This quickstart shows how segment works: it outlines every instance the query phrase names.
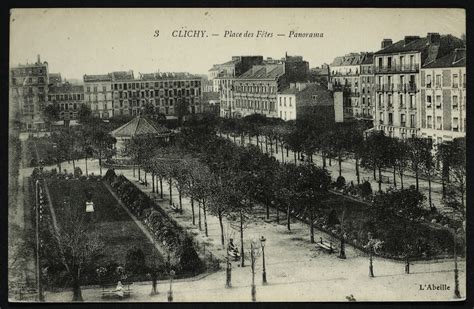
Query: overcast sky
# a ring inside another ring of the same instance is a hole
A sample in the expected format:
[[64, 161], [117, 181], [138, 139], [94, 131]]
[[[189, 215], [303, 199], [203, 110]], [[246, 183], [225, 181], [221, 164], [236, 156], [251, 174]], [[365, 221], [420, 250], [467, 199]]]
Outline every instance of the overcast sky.
[[[396, 41], [407, 35], [426, 36], [427, 32], [449, 33], [458, 36], [465, 33], [465, 11], [458, 9], [280, 9], [33, 9], [13, 10], [11, 14], [10, 65], [35, 61], [39, 53], [42, 61], [49, 61], [49, 72], [60, 72], [63, 77], [82, 79], [83, 74], [98, 74], [121, 70], [134, 70], [136, 76], [140, 72], [185, 72], [205, 74], [212, 64], [228, 61], [232, 55], [261, 55], [265, 57], [282, 58], [287, 51], [289, 55], [302, 55], [313, 67], [332, 62], [333, 58], [350, 52], [377, 51], [383, 38], [390, 38]], [[239, 32], [263, 30], [273, 34], [273, 38], [223, 38], [224, 30]], [[173, 30], [205, 30], [208, 37], [200, 38], [172, 38]], [[293, 30], [300, 32], [324, 33], [323, 38], [288, 38], [288, 33]], [[153, 38], [156, 29], [160, 31], [160, 37]], [[277, 33], [286, 34], [280, 38]]]

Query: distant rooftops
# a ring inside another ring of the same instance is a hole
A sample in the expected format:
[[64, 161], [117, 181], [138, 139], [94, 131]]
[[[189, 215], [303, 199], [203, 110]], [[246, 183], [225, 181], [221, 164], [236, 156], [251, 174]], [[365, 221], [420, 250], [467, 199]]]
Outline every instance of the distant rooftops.
[[463, 43], [462, 40], [451, 35], [441, 35], [438, 33], [428, 33], [426, 37], [412, 36], [405, 36], [404, 39], [398, 41], [398, 42], [391, 44], [391, 39], [385, 39], [382, 43], [383, 48], [375, 53], [375, 55], [396, 53], [405, 52], [421, 52], [431, 48], [429, 52], [433, 52], [435, 48], [429, 46], [442, 46], [444, 50], [446, 48], [451, 48], [451, 49], [463, 47]]
[[365, 61], [367, 61], [367, 58], [373, 59], [373, 53], [362, 52], [360, 53], [350, 53], [343, 56], [336, 57], [330, 65], [334, 67], [335, 66], [350, 66], [364, 64]]
[[285, 70], [283, 65], [279, 64], [274, 65], [270, 65], [266, 64], [268, 65], [255, 65], [250, 69], [241, 75], [238, 79], [274, 79], [278, 78], [285, 73]]
[[173, 73], [139, 73], [139, 77], [135, 78], [132, 70], [128, 71], [118, 71], [106, 74], [98, 75], [84, 75], [83, 79], [85, 83], [86, 82], [103, 82], [126, 81], [154, 80], [164, 80], [195, 79], [201, 79], [201, 77], [193, 74], [183, 72]]
[[59, 85], [53, 85], [49, 87], [49, 94], [72, 93], [83, 93], [84, 89], [82, 85], [74, 85], [67, 82]]

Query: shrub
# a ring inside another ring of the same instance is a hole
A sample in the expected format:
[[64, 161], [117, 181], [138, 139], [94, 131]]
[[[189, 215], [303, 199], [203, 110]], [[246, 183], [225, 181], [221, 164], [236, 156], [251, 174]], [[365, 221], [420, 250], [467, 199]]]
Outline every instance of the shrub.
[[364, 198], [369, 197], [373, 193], [370, 182], [366, 181], [359, 185], [359, 189], [361, 197]]
[[344, 177], [343, 176], [339, 176], [336, 180], [336, 183], [335, 184], [337, 189], [341, 189], [345, 186], [346, 182]]
[[74, 170], [74, 176], [78, 178], [79, 177], [83, 175], [83, 173], [80, 167], [76, 167]]
[[145, 255], [141, 249], [136, 247], [131, 248], [133, 249], [128, 250], [126, 257], [125, 267], [128, 271], [129, 272], [136, 275], [138, 274], [142, 274], [146, 273]]
[[186, 273], [188, 272], [195, 273], [202, 270], [203, 265], [194, 248], [192, 239], [186, 236], [183, 242], [179, 249], [179, 265], [181, 270]]
[[103, 179], [108, 182], [111, 183], [114, 181], [117, 176], [116, 175], [115, 171], [112, 169], [108, 169]]

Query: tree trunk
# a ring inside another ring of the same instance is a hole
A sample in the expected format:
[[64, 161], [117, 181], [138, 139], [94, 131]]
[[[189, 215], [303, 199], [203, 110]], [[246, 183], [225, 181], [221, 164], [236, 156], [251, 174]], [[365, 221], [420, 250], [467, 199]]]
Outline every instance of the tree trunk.
[[355, 161], [356, 175], [357, 179], [357, 183], [360, 184], [360, 177], [359, 164], [359, 160], [356, 156]]
[[265, 136], [265, 152], [268, 153], [268, 139], [266, 135]]
[[404, 187], [403, 178], [403, 171], [401, 168], [399, 171], [400, 181], [401, 189], [405, 188]]
[[178, 191], [179, 199], [179, 207], [182, 212], [182, 194], [180, 190]]
[[102, 176], [102, 154], [103, 153], [99, 152], [99, 162], [100, 176]]
[[225, 249], [225, 245], [224, 232], [223, 221], [222, 214], [219, 210], [218, 215], [219, 222], [221, 233], [221, 244], [223, 249]]
[[141, 180], [141, 169], [139, 164], [138, 167], [138, 179]]
[[259, 136], [257, 133], [256, 138], [257, 147], [259, 147]]
[[204, 200], [202, 205], [203, 207], [204, 223], [205, 232], [205, 236], [208, 237], [208, 228], [207, 223], [206, 206]]
[[324, 153], [322, 153], [323, 164], [323, 168], [325, 169], [327, 165], [326, 164], [326, 157]]
[[415, 173], [416, 187], [416, 191], [419, 192], [419, 180], [418, 167], [415, 168]]
[[191, 196], [191, 202], [192, 218], [192, 224], [195, 225], [195, 217], [194, 204], [194, 200]]
[[395, 189], [397, 187], [396, 176], [396, 168], [397, 167], [393, 166], [393, 180]]
[[374, 180], [377, 180], [376, 175], [376, 166], [374, 166], [373, 169], [373, 176]]
[[79, 281], [78, 279], [74, 279], [73, 282], [73, 297], [72, 301], [81, 302], [83, 301], [82, 293]]
[[199, 230], [202, 230], [201, 217], [201, 203], [199, 200], [198, 205], [198, 224]]
[[135, 174], [135, 165], [133, 162], [132, 167], [133, 175], [134, 179], [136, 177]]
[[431, 179], [431, 172], [428, 172], [428, 198], [430, 209], [434, 208], [433, 207], [432, 202], [432, 196]]
[[339, 171], [339, 176], [342, 176], [342, 159], [339, 155], [338, 159]]
[[314, 243], [314, 220], [312, 211], [310, 211], [310, 242], [313, 243]]
[[172, 205], [172, 178], [170, 178], [169, 181], [169, 196], [170, 194], [169, 201], [169, 205]]
[[234, 133], [233, 138], [234, 143], [236, 143], [236, 135]]
[[329, 166], [332, 166], [332, 159], [333, 158], [329, 157]]
[[288, 159], [289, 155], [289, 147], [285, 147], [286, 149], [286, 156]]
[[378, 168], [379, 177], [378, 182], [379, 192], [382, 192], [381, 186], [382, 182], [382, 178], [381, 167]]
[[275, 153], [278, 154], [278, 141], [275, 137]]
[[163, 180], [161, 176], [160, 179], [160, 196], [162, 200], [164, 198], [163, 193]]
[[147, 186], [147, 173], [145, 169], [144, 171], [144, 178], [145, 186]]
[[243, 231], [243, 214], [241, 210], [240, 213], [240, 231], [241, 249], [241, 267], [244, 267], [244, 248]]
[[155, 193], [155, 176], [152, 172], [152, 193]]
[[75, 163], [75, 159], [72, 159], [73, 169], [73, 176], [75, 173], [75, 168], [76, 170]]
[[294, 163], [297, 164], [297, 156], [295, 151], [294, 154]]
[[410, 266], [408, 254], [405, 259], [405, 272], [406, 274], [410, 274]]

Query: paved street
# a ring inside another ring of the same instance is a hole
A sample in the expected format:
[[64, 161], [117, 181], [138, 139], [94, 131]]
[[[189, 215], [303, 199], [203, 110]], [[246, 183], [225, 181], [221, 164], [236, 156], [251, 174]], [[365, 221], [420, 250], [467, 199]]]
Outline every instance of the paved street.
[[[342, 162], [342, 176], [346, 179], [346, 183], [352, 182], [357, 185], [357, 179], [355, 167], [355, 161], [352, 159], [347, 159]], [[439, 209], [444, 212], [448, 212], [451, 210], [445, 208], [442, 202], [442, 186], [440, 182], [432, 181], [432, 203]], [[365, 180], [369, 180], [374, 191], [378, 190], [378, 181], [374, 180], [372, 170], [367, 170], [360, 167], [359, 169], [361, 182]], [[332, 160], [331, 166], [329, 166], [329, 158], [326, 161], [326, 168], [331, 174], [334, 180], [339, 176], [339, 168], [337, 160]], [[428, 180], [419, 178], [419, 190], [426, 195], [428, 201]], [[382, 183], [382, 191], [394, 186], [393, 185], [393, 174], [386, 171], [381, 173], [390, 179], [390, 183]], [[407, 188], [411, 185], [415, 185], [416, 183], [415, 177], [408, 175], [404, 175], [403, 180], [404, 188]], [[289, 162], [294, 163], [294, 154], [290, 149], [287, 157], [285, 149], [283, 158], [284, 162]], [[313, 162], [318, 166], [323, 166], [323, 161], [321, 155], [313, 155]], [[273, 155], [278, 161], [282, 161], [281, 147], [278, 148], [278, 153], [275, 152], [275, 145], [273, 145]], [[264, 141], [264, 137], [260, 137], [259, 141], [260, 148], [264, 153], [266, 150]], [[397, 187], [400, 188], [400, 178], [398, 173], [396, 179], [397, 183]], [[255, 137], [254, 136], [251, 140], [252, 145], [258, 145]], [[245, 146], [249, 143], [249, 139], [247, 135], [244, 139]], [[240, 145], [240, 138], [236, 138], [236, 142]], [[268, 152], [270, 152], [270, 145], [268, 142]], [[233, 141], [232, 137], [228, 138]]]
[[[453, 300], [454, 277], [452, 260], [418, 263], [410, 267], [413, 273], [408, 275], [404, 274], [404, 263], [378, 258], [374, 260], [375, 278], [368, 278], [368, 256], [347, 245], [346, 251], [347, 259], [343, 260], [318, 250], [309, 241], [309, 230], [306, 225], [293, 220], [291, 233], [286, 230], [283, 214], [281, 225], [275, 222], [276, 213], [272, 211], [270, 221], [264, 221], [264, 210], [259, 208], [245, 231], [245, 242], [248, 249], [251, 240], [264, 235], [267, 239], [265, 250], [268, 286], [261, 286], [261, 256], [256, 270], [257, 300], [265, 301], [313, 301], [322, 300], [345, 301], [345, 297], [351, 294], [358, 300]], [[174, 301], [250, 301], [251, 270], [248, 261], [243, 269], [233, 262], [231, 289], [225, 289], [225, 269], [196, 280], [188, 279], [173, 283]], [[204, 232], [192, 225], [190, 205], [188, 199], [183, 199], [184, 214], [180, 215], [171, 211], [168, 205], [168, 186], [164, 183], [165, 200], [160, 202], [160, 206], [169, 212], [181, 225], [194, 234], [199, 243], [207, 243], [206, 249], [222, 259], [225, 253], [220, 244], [220, 231], [217, 218], [208, 214], [209, 237], [204, 237]], [[130, 301], [166, 301], [166, 293], [162, 293], [169, 288], [169, 282], [161, 282], [158, 287], [161, 294], [149, 297], [151, 283], [134, 283], [134, 293]], [[101, 289], [96, 287], [84, 287], [83, 294], [85, 301], [101, 301]], [[47, 301], [69, 301], [72, 297], [72, 291], [67, 290], [62, 292], [48, 293], [46, 297]], [[447, 284], [451, 290], [443, 291], [427, 290], [420, 292], [420, 284]], [[461, 292], [464, 297], [465, 263], [461, 260], [460, 267]], [[97, 161], [93, 160], [88, 163], [90, 173], [99, 174]], [[238, 244], [238, 232], [232, 230], [226, 221], [226, 234], [231, 234]], [[131, 180], [135, 179], [131, 170], [116, 170]], [[316, 238], [331, 239], [327, 234], [316, 231]], [[136, 184], [147, 193], [151, 192], [151, 186], [146, 187]], [[83, 160], [75, 164], [85, 170]], [[64, 168], [72, 172], [72, 165], [64, 164]], [[174, 191], [173, 197], [176, 204], [178, 195]]]

